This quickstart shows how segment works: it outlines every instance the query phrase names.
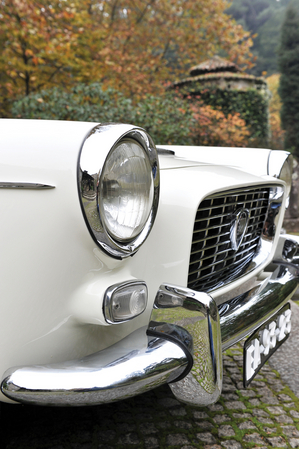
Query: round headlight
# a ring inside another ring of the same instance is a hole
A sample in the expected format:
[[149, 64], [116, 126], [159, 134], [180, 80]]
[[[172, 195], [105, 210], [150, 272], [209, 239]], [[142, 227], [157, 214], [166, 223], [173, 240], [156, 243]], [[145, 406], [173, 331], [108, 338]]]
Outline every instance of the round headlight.
[[152, 207], [154, 188], [153, 175], [150, 161], [142, 146], [136, 141], [129, 139], [123, 139], [111, 150], [105, 162], [100, 178], [100, 186], [98, 194], [99, 209], [103, 224], [108, 232], [115, 240], [123, 242], [130, 241], [139, 235], [147, 221]]
[[104, 251], [115, 257], [122, 258], [134, 254], [147, 237], [153, 225], [157, 210], [159, 195], [159, 175], [157, 151], [151, 139], [144, 130], [127, 125], [106, 124], [94, 128], [84, 143], [80, 154], [78, 170], [78, 182], [81, 205], [87, 225], [94, 239]]

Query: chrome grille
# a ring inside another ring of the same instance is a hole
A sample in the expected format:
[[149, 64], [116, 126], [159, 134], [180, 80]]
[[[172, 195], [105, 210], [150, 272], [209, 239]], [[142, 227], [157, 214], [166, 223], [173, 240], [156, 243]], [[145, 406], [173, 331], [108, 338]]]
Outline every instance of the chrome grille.
[[[197, 211], [194, 227], [190, 259], [188, 281], [188, 287], [200, 291], [208, 291], [225, 284], [243, 274], [257, 252], [268, 208], [270, 188], [261, 187], [223, 192], [209, 197], [202, 201]], [[231, 237], [231, 230], [236, 212], [246, 208], [249, 212], [249, 219], [246, 231], [239, 248], [235, 251], [232, 246]]]

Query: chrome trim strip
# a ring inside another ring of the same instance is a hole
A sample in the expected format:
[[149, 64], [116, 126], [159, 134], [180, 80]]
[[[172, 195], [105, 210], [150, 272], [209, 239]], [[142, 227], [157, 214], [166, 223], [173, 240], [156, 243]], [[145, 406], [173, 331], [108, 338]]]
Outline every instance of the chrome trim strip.
[[104, 350], [81, 359], [58, 364], [39, 366], [18, 367], [7, 371], [4, 375], [1, 385], [1, 389], [4, 395], [15, 401], [30, 404], [58, 406], [81, 406], [108, 403], [131, 397], [157, 387], [165, 383], [174, 381], [185, 371], [189, 362], [184, 350], [178, 345], [165, 339], [146, 336], [146, 326], [139, 329], [118, 343]]
[[37, 190], [50, 189], [54, 189], [55, 187], [56, 186], [42, 184], [36, 183], [31, 183], [11, 182], [0, 182], [0, 189], [24, 189]]
[[157, 336], [179, 334], [183, 328], [189, 332], [191, 340], [185, 340], [186, 349], [193, 355], [193, 366], [191, 370], [183, 379], [170, 384], [173, 393], [179, 400], [192, 405], [204, 406], [216, 402], [220, 396], [222, 387], [222, 353], [220, 327], [218, 310], [215, 302], [208, 294], [196, 292], [192, 290], [176, 286], [163, 284], [160, 287], [156, 297], [148, 330], [155, 332]]
[[287, 264], [279, 264], [271, 276], [248, 291], [225, 303], [218, 307], [219, 308], [222, 343], [223, 351], [252, 333], [276, 313], [292, 296], [298, 287], [299, 281], [299, 270], [295, 265]]

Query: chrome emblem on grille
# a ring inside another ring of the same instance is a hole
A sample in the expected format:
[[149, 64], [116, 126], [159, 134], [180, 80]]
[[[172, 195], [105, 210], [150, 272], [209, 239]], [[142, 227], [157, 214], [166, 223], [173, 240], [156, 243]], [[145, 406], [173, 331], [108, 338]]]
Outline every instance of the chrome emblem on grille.
[[250, 213], [248, 209], [243, 208], [236, 211], [232, 218], [232, 221], [230, 233], [230, 237], [232, 248], [233, 250], [237, 251], [239, 248], [242, 242], [244, 235], [246, 231], [249, 219], [249, 215]]

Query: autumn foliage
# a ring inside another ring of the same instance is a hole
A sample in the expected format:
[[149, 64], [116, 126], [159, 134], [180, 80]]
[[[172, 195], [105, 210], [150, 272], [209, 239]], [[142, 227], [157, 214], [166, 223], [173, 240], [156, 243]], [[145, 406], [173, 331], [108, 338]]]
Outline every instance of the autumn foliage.
[[238, 146], [243, 147], [247, 145], [250, 134], [246, 126], [245, 121], [241, 118], [239, 113], [233, 113], [226, 116], [224, 114], [221, 110], [216, 110], [208, 105], [203, 105], [200, 107], [193, 105], [192, 108], [195, 122], [192, 128], [192, 134], [195, 136], [195, 145], [220, 146]]
[[224, 13], [229, 3], [222, 0], [104, 0], [13, 0], [2, 0], [0, 4], [0, 38], [1, 50], [0, 63], [0, 95], [3, 101], [55, 86], [61, 86], [68, 88], [79, 82], [101, 82], [104, 88], [113, 87], [135, 98], [139, 98], [147, 93], [160, 93], [166, 84], [185, 72], [187, 67], [222, 50], [226, 52], [229, 58], [240, 64], [250, 65], [250, 48], [252, 44], [249, 33]]
[[280, 115], [281, 105], [282, 105], [280, 97], [278, 91], [280, 76], [279, 74], [274, 74], [267, 78], [268, 87], [270, 91], [271, 95], [269, 106], [269, 116], [271, 132], [270, 145], [272, 149], [279, 150], [284, 150], [284, 145], [285, 131], [282, 129]]

